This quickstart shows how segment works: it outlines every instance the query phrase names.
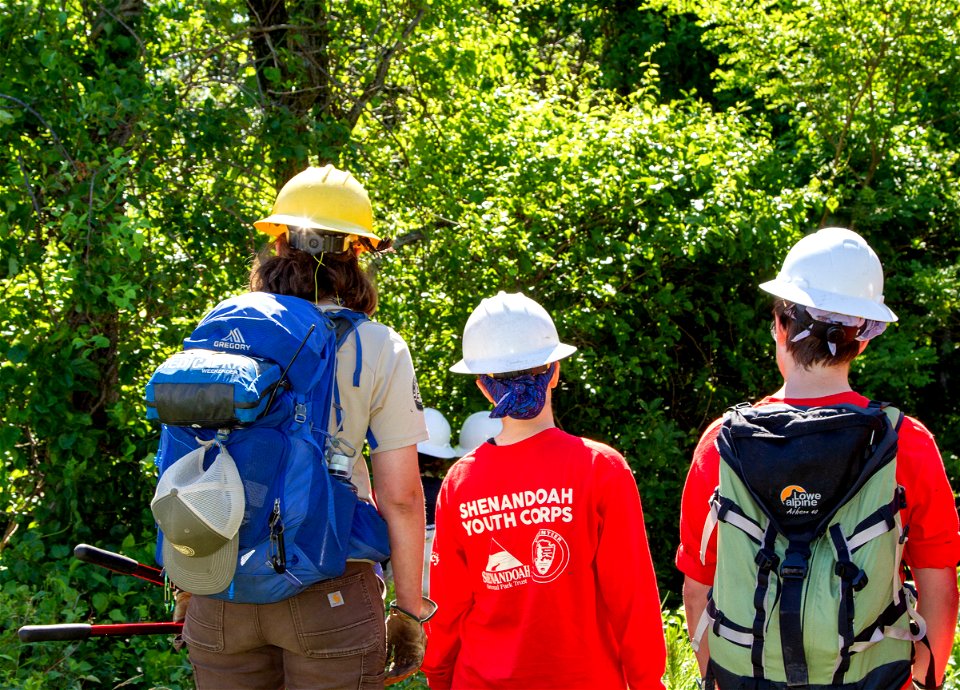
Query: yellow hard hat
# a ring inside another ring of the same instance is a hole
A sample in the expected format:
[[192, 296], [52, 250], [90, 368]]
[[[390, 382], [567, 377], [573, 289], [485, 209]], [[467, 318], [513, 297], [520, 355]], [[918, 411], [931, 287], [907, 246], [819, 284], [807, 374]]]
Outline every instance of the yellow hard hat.
[[368, 238], [375, 248], [382, 239], [373, 232], [373, 221], [371, 204], [367, 193], [362, 184], [349, 173], [338, 169], [331, 165], [320, 167], [310, 167], [291, 178], [279, 191], [270, 216], [253, 223], [257, 229], [273, 237], [277, 237], [288, 233], [288, 227], [298, 227]]

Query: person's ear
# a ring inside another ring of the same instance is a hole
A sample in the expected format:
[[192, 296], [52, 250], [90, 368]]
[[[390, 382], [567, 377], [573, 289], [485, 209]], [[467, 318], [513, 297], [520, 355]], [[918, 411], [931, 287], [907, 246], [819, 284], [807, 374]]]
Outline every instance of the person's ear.
[[495, 403], [494, 399], [487, 390], [478, 376], [475, 380], [475, 382], [478, 388], [487, 400], [491, 403]]
[[775, 342], [779, 345], [785, 345], [787, 337], [787, 331], [778, 318], [775, 315], [771, 327], [771, 334]]
[[858, 355], [862, 353], [866, 348], [869, 343], [869, 341], [860, 341], [859, 345], [860, 345], [858, 352]]
[[549, 388], [552, 389], [558, 385], [560, 369], [560, 361], [555, 362], [554, 370], [549, 383]]

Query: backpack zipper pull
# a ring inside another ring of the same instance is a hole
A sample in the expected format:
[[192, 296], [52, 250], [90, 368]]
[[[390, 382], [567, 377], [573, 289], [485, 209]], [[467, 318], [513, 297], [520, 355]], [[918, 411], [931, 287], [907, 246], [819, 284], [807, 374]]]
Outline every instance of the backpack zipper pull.
[[277, 574], [283, 574], [286, 570], [286, 560], [284, 536], [283, 537], [284, 528], [280, 511], [280, 501], [279, 497], [274, 500], [274, 507], [269, 519], [270, 535], [270, 555], [269, 562]]

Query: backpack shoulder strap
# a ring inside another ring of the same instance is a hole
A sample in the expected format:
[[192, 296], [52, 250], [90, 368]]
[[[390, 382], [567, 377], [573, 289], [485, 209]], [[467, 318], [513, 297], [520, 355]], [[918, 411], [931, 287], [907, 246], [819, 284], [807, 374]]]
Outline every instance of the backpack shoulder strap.
[[[352, 381], [355, 388], [360, 387], [360, 377], [362, 369], [362, 344], [359, 333], [359, 325], [370, 320], [366, 314], [349, 309], [341, 309], [325, 313], [334, 325], [336, 336], [336, 346], [337, 352], [352, 332], [354, 336], [356, 353], [355, 358], [355, 363]], [[336, 375], [334, 372], [333, 385], [332, 406], [335, 417], [337, 430], [342, 429], [343, 421], [339, 387]], [[370, 445], [375, 448], [375, 441]]]
[[353, 382], [354, 387], [359, 387], [362, 364], [362, 346], [358, 330], [360, 324], [370, 320], [366, 314], [349, 309], [341, 309], [325, 313], [334, 325], [336, 336], [336, 345], [338, 351], [350, 334], [354, 334], [356, 349], [356, 355]]
[[902, 411], [892, 405], [884, 404], [883, 409], [891, 423], [894, 431], [899, 432], [905, 416]]

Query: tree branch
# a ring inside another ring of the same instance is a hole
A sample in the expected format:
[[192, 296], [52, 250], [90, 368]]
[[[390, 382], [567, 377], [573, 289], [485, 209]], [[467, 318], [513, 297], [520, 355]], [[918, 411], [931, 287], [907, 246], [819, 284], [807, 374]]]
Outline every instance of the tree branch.
[[401, 35], [393, 45], [382, 50], [379, 56], [375, 75], [366, 86], [347, 114], [345, 119], [349, 129], [353, 129], [367, 105], [375, 96], [383, 90], [389, 68], [392, 61], [402, 48], [404, 44], [425, 16], [425, 9], [421, 7], [404, 29]]

